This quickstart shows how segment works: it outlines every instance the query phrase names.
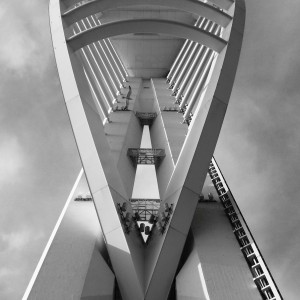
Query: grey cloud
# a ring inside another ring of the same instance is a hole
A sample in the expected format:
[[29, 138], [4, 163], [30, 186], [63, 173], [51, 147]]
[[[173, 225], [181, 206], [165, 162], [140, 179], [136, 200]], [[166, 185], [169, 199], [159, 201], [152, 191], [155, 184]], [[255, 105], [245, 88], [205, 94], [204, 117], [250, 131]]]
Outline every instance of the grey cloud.
[[[292, 300], [298, 299], [300, 266], [298, 260], [300, 253], [299, 222], [300, 218], [299, 205], [299, 180], [300, 176], [299, 153], [300, 130], [299, 91], [299, 83], [300, 73], [298, 55], [300, 51], [299, 33], [300, 23], [299, 15], [300, 6], [297, 0], [278, 1], [249, 0], [247, 4], [247, 16], [246, 31], [239, 69], [231, 101], [216, 151], [216, 157], [229, 184], [285, 297]], [[0, 127], [0, 136], [7, 137], [16, 136], [21, 145], [26, 165], [18, 174], [18, 178], [11, 178], [2, 191], [5, 195], [0, 212], [0, 229], [7, 235], [22, 231], [23, 227], [41, 232], [41, 237], [12, 255], [7, 252], [9, 245], [7, 241], [0, 240], [0, 264], [12, 271], [3, 274], [0, 281], [0, 298], [10, 300], [19, 299], [26, 287], [80, 168], [80, 163], [64, 105], [53, 56], [48, 24], [48, 1], [25, 1], [11, 0], [0, 3], [0, 11], [5, 7], [6, 16], [0, 19], [12, 26], [2, 26], [2, 36], [18, 36], [17, 45], [25, 45], [24, 52], [14, 52], [20, 56], [17, 64], [4, 55], [0, 61], [0, 88], [1, 92]], [[14, 291], [11, 290], [11, 282], [15, 282]]]
[[37, 73], [42, 73], [46, 65], [45, 63], [49, 58], [49, 50], [51, 45], [49, 31], [48, 21], [45, 17], [47, 14], [47, 1], [20, 1], [12, 0], [8, 2], [2, 2], [0, 5], [0, 12], [2, 12], [1, 21], [0, 36], [1, 46], [0, 51], [1, 55], [0, 58], [2, 69], [9, 70], [16, 70], [19, 77], [20, 76], [26, 76], [26, 70]]

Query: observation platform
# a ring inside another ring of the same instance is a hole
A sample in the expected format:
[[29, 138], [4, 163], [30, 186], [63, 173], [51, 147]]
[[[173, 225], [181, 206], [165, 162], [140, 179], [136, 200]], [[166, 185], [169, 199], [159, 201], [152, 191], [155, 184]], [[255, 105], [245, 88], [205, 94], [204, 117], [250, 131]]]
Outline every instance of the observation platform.
[[151, 216], [156, 216], [160, 207], [161, 200], [159, 199], [130, 199], [132, 209], [134, 214], [137, 212], [140, 218], [139, 222], [140, 221], [149, 221], [151, 218]]
[[165, 156], [165, 150], [163, 149], [140, 148], [129, 148], [127, 154], [130, 158], [135, 166], [138, 164], [154, 165], [158, 168], [162, 160]]
[[157, 113], [139, 112], [134, 113], [139, 120], [141, 125], [142, 126], [146, 125], [151, 126], [153, 122], [157, 116]]

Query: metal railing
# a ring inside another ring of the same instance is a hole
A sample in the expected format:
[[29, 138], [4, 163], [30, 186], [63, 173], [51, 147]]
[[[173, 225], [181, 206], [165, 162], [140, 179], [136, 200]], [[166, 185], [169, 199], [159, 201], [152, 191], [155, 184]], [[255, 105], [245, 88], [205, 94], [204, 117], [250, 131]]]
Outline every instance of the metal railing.
[[141, 148], [129, 148], [127, 154], [130, 158], [136, 167], [137, 164], [145, 164], [149, 165], [154, 164], [157, 168], [165, 156], [165, 150], [163, 149], [142, 148]]

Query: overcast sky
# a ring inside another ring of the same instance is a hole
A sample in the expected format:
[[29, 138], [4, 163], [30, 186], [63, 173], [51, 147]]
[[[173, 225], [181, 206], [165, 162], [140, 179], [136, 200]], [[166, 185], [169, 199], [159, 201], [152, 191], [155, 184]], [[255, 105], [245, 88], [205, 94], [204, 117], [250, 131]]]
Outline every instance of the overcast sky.
[[[245, 36], [239, 67], [230, 104], [217, 147], [215, 156], [267, 262], [285, 299], [298, 300], [300, 292], [300, 162], [299, 158], [300, 140], [300, 61], [298, 57], [300, 50], [300, 0], [248, 0]], [[0, 186], [2, 193], [0, 215], [0, 300], [19, 300], [22, 296], [81, 167], [64, 104], [53, 55], [48, 20], [48, 0], [10, 0], [0, 2], [0, 96]]]

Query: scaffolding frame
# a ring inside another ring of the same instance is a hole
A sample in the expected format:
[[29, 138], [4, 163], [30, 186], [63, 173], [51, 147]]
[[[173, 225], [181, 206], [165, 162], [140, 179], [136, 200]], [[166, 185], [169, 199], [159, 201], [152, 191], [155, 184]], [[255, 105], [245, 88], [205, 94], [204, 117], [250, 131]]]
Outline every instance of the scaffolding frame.
[[154, 165], [157, 167], [159, 166], [162, 160], [165, 156], [165, 150], [163, 149], [142, 148], [141, 148], [129, 148], [127, 154], [130, 158], [135, 166], [138, 164]]
[[152, 215], [156, 216], [160, 207], [161, 201], [160, 199], [137, 199], [131, 198], [133, 199], [130, 199], [132, 209], [134, 214], [138, 212], [140, 219], [140, 221], [149, 221], [149, 220]]

